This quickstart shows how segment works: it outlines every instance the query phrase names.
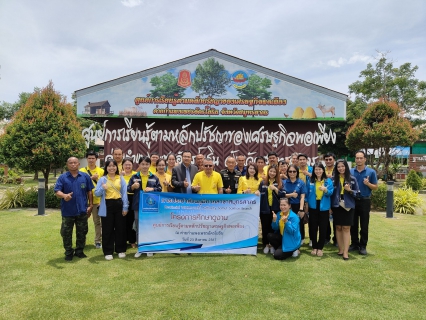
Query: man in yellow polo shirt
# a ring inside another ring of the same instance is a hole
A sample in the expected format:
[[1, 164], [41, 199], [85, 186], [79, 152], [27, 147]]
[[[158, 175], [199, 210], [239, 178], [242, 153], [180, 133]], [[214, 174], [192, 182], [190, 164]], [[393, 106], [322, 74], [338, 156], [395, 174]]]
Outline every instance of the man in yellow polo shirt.
[[[87, 173], [90, 177], [95, 188], [98, 180], [98, 179], [104, 175], [104, 170], [96, 165], [97, 157], [98, 159], [98, 154], [92, 150], [87, 152], [86, 157], [88, 164], [86, 167], [80, 169], [81, 172]], [[100, 203], [100, 197], [96, 197], [93, 193], [93, 203], [92, 216], [94, 225], [95, 233], [95, 237], [94, 241], [96, 249], [100, 249], [102, 241], [101, 236], [101, 219], [98, 214], [98, 210]]]
[[195, 176], [192, 183], [192, 188], [193, 192], [200, 194], [223, 194], [223, 183], [221, 175], [217, 172], [213, 171], [214, 165], [212, 160], [208, 158], [203, 160], [203, 171], [198, 172]]

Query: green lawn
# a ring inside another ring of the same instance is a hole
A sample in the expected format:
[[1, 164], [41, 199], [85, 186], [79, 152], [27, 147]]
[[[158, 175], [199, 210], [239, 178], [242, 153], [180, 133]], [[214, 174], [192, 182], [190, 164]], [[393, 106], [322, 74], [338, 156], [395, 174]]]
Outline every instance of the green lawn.
[[48, 216], [34, 216], [38, 210], [10, 210], [0, 212], [2, 231], [0, 235], [0, 319], [245, 319], [426, 319], [426, 261], [425, 257], [426, 235], [426, 217], [397, 215], [395, 219], [386, 219], [383, 213], [373, 213], [371, 217], [369, 255], [365, 257], [356, 253], [350, 254], [350, 261], [344, 261], [337, 255], [335, 247], [328, 245], [322, 258], [310, 256], [308, 245], [303, 245], [301, 257], [275, 262], [270, 255], [247, 256], [221, 255], [177, 255], [158, 254], [151, 258], [133, 258], [134, 249], [128, 249], [128, 258], [105, 261], [101, 251], [93, 248], [93, 226], [91, 220], [86, 250], [87, 258], [65, 263], [59, 230], [61, 220], [59, 211], [47, 210]]

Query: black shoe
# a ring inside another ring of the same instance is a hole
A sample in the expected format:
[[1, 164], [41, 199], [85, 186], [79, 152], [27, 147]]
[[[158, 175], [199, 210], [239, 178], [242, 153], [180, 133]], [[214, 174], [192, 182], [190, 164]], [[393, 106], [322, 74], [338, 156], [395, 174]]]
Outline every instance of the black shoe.
[[349, 251], [354, 251], [359, 250], [359, 247], [354, 245], [352, 245], [349, 247]]
[[88, 256], [86, 255], [82, 252], [80, 253], [75, 253], [75, 257], [76, 256], [79, 258], [85, 258]]
[[366, 248], [360, 248], [359, 250], [359, 254], [362, 255], [367, 255], [367, 251]]
[[66, 261], [72, 261], [73, 259], [73, 255], [66, 255], [65, 258]]
[[348, 259], [349, 261], [349, 257], [343, 257], [343, 260], [347, 261]]

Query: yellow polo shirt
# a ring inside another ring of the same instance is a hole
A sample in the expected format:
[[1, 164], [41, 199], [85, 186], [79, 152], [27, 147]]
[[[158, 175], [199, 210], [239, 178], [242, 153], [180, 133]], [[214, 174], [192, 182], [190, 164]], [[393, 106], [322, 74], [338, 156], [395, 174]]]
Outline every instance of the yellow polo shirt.
[[198, 185], [201, 187], [198, 193], [199, 194], [218, 194], [218, 188], [223, 188], [223, 183], [221, 175], [217, 172], [213, 171], [210, 177], [208, 177], [204, 171], [202, 171], [197, 173], [194, 177], [192, 184], [192, 186], [196, 186]]
[[237, 194], [241, 194], [248, 189], [252, 190], [251, 191], [251, 193], [253, 193], [259, 189], [259, 186], [261, 179], [256, 180], [254, 177], [250, 177], [248, 180], [245, 176], [241, 176], [239, 179]]
[[155, 174], [157, 172], [156, 167], [156, 166], [151, 165], [149, 169], [149, 171], [153, 174]]
[[[115, 175], [114, 180], [112, 180], [107, 174], [107, 180], [108, 180], [106, 184], [108, 187], [106, 191], [105, 199], [120, 199], [121, 197], [121, 192], [120, 194], [121, 188], [121, 182], [120, 175]], [[114, 188], [115, 186], [115, 190]]]
[[160, 184], [162, 188], [162, 192], [168, 192], [167, 188], [164, 184], [164, 182], [168, 182], [169, 185], [171, 185], [171, 176], [169, 174], [165, 173], [162, 175], [160, 175], [157, 171], [154, 175], [158, 177]]
[[[79, 171], [84, 172], [90, 175], [88, 172], [89, 171], [90, 171], [92, 175], [97, 174], [98, 174], [98, 180], [104, 175], [104, 171], [103, 169], [99, 167], [94, 167], [96, 168], [92, 170], [87, 167], [83, 167], [85, 168], [80, 168]], [[100, 197], [96, 197], [93, 191], [93, 204], [100, 204]], [[97, 183], [93, 180], [92, 181], [95, 188], [96, 188]]]

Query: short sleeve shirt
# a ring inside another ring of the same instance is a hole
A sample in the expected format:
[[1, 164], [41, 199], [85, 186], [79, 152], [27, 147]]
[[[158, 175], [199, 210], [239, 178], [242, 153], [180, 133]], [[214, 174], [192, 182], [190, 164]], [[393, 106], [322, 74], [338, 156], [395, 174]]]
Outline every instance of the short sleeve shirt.
[[65, 172], [64, 174], [60, 175], [55, 185], [54, 190], [55, 192], [60, 191], [66, 194], [73, 192], [71, 200], [67, 201], [61, 198], [61, 210], [62, 216], [66, 217], [77, 216], [87, 212], [88, 203], [87, 194], [89, 192], [94, 188], [94, 186], [90, 177], [87, 173], [85, 173], [78, 171], [77, 177], [73, 177], [70, 172]]
[[213, 171], [210, 177], [207, 177], [206, 173], [203, 171], [197, 173], [194, 177], [192, 184], [192, 186], [196, 186], [198, 185], [201, 187], [198, 193], [199, 194], [218, 194], [218, 188], [223, 188], [223, 184], [221, 175], [217, 172]]

